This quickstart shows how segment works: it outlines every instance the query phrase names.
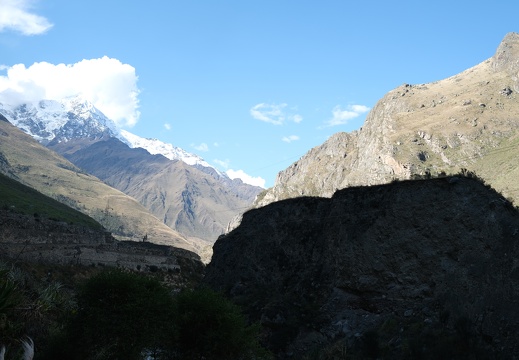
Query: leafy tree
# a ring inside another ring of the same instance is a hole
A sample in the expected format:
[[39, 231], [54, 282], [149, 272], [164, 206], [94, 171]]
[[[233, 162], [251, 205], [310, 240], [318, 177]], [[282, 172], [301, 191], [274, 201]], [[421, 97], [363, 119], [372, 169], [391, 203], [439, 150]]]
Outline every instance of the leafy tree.
[[53, 342], [58, 346], [52, 349], [47, 356], [51, 356], [72, 359], [142, 359], [142, 352], [152, 352], [156, 349], [166, 349], [173, 338], [172, 324], [173, 300], [167, 288], [163, 286], [156, 280], [130, 273], [112, 270], [99, 274], [89, 279], [80, 289], [78, 295], [78, 312], [71, 320], [66, 329], [66, 333]]
[[78, 310], [62, 331], [55, 336], [40, 359], [82, 359], [91, 360], [144, 359], [188, 359], [241, 360], [268, 359], [269, 355], [258, 343], [259, 327], [248, 325], [239, 308], [219, 294], [207, 289], [193, 290], [186, 290], [175, 296], [164, 286], [156, 280], [137, 274], [113, 270], [96, 275], [85, 282], [78, 292], [77, 296]]
[[178, 347], [181, 359], [213, 359], [217, 360], [262, 359], [270, 358], [269, 354], [260, 345], [258, 340], [259, 334], [259, 326], [247, 326], [247, 321], [238, 307], [217, 293], [208, 289], [200, 289], [181, 292], [177, 298], [177, 313], [176, 320], [178, 328]]

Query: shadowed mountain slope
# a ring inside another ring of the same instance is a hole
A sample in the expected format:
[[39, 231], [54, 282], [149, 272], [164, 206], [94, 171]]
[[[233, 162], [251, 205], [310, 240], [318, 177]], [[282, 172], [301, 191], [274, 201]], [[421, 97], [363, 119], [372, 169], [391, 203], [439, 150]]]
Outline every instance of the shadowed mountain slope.
[[78, 225], [98, 230], [104, 230], [102, 226], [95, 220], [81, 212], [76, 210], [29, 187], [11, 178], [4, 175], [0, 172], [0, 208], [3, 210], [8, 210], [15, 213], [33, 216], [38, 219], [41, 217]]
[[[480, 349], [495, 354], [489, 358], [511, 358], [519, 356], [517, 337], [519, 330], [519, 213], [506, 199], [476, 179], [461, 177], [448, 177], [429, 180], [412, 180], [368, 187], [353, 187], [338, 191], [330, 198], [304, 197], [280, 201], [245, 213], [240, 226], [217, 240], [211, 263], [207, 266], [205, 281], [214, 288], [222, 291], [244, 307], [252, 320], [261, 322], [271, 348], [282, 358], [300, 358], [312, 349], [324, 351], [335, 345], [348, 350], [349, 355], [362, 344], [361, 337], [376, 335], [379, 348], [387, 358], [435, 358], [432, 351], [455, 350], [466, 345], [467, 354]], [[418, 353], [412, 355], [405, 344], [419, 339]], [[462, 336], [454, 346], [451, 336]], [[459, 326], [463, 326], [464, 336], [457, 334]]]

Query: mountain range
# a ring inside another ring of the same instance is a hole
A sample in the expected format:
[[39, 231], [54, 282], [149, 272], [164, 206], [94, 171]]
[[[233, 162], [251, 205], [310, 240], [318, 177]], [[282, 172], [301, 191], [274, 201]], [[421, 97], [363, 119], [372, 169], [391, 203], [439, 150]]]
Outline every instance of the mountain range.
[[[259, 322], [267, 346], [281, 359], [293, 359], [315, 354], [315, 358], [476, 358], [518, 358], [519, 214], [516, 205], [519, 197], [519, 33], [506, 34], [493, 57], [453, 77], [426, 84], [403, 84], [382, 97], [368, 115], [362, 129], [349, 133], [337, 133], [279, 174], [274, 187], [265, 191], [228, 178], [197, 156], [154, 139], [144, 139], [119, 129], [91, 104], [79, 97], [22, 104], [0, 104], [0, 173], [90, 216], [118, 239], [171, 245], [184, 251], [196, 266], [199, 255], [207, 264], [203, 282], [241, 304], [250, 319]], [[227, 234], [220, 235], [228, 222], [246, 210], [254, 202], [254, 208], [244, 213], [241, 224], [234, 223]], [[16, 240], [23, 238], [28, 214], [16, 221]], [[52, 242], [39, 231], [33, 231], [33, 236], [47, 246]], [[57, 227], [50, 218], [46, 229]], [[40, 226], [34, 215], [31, 224]]]
[[248, 208], [253, 203], [257, 207], [283, 199], [307, 195], [330, 197], [336, 190], [351, 186], [387, 183], [391, 180], [458, 172], [461, 168], [474, 171], [511, 199], [519, 199], [519, 183], [515, 181], [519, 168], [515, 159], [519, 157], [517, 131], [519, 127], [518, 76], [519, 34], [509, 33], [505, 37], [493, 57], [455, 76], [429, 84], [403, 85], [385, 95], [371, 110], [362, 129], [349, 133], [337, 133], [279, 174], [273, 187], [260, 193], [262, 189], [231, 179], [195, 155], [155, 139], [145, 139], [120, 129], [89, 102], [80, 96], [21, 104], [0, 104], [0, 112], [12, 123], [49, 148], [64, 156], [84, 171], [97, 177], [109, 185], [135, 198], [166, 225], [188, 237], [210, 244], [225, 230], [230, 221]]
[[37, 102], [12, 105], [8, 104], [0, 104], [0, 114], [4, 115], [10, 122], [44, 145], [65, 157], [84, 172], [95, 176], [109, 185], [136, 199], [156, 217], [169, 227], [207, 249], [224, 230], [231, 219], [251, 206], [255, 196], [263, 189], [243, 183], [240, 179], [231, 179], [225, 174], [212, 167], [200, 157], [155, 139], [145, 139], [118, 128], [115, 124], [89, 102], [79, 96], [57, 100], [42, 100]]
[[86, 173], [53, 151], [40, 144], [32, 137], [11, 124], [0, 114], [0, 172], [13, 179], [90, 216], [101, 224], [119, 240], [128, 240], [141, 241], [146, 236], [152, 242], [169, 245], [199, 253], [206, 244], [198, 241], [189, 240], [184, 236], [165, 225], [154, 216], [133, 198], [107, 185], [94, 176]]

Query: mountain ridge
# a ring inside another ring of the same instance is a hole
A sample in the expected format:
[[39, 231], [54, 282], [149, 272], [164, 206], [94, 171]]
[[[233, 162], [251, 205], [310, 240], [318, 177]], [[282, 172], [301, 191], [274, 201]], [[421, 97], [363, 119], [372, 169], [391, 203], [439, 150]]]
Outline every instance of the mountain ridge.
[[219, 171], [197, 155], [188, 152], [182, 149], [156, 139], [143, 138], [120, 128], [91, 103], [80, 95], [76, 95], [58, 100], [50, 100], [46, 99], [14, 105], [0, 103], [0, 113], [7, 117], [11, 123], [32, 136], [45, 145], [56, 146], [61, 143], [65, 143], [72, 139], [115, 137], [132, 148], [142, 148], [154, 155], [159, 153], [171, 160], [181, 160], [190, 165], [199, 165], [212, 168]]
[[[314, 148], [293, 164], [279, 173], [274, 186], [263, 193], [255, 202], [256, 207], [287, 198], [308, 195], [330, 197], [336, 190], [351, 186], [387, 183], [395, 179], [408, 179], [414, 176], [427, 176], [427, 174], [456, 173], [463, 167], [476, 172], [501, 191], [519, 201], [519, 186], [511, 174], [506, 181], [496, 181], [497, 174], [493, 170], [493, 163], [486, 157], [498, 153], [516, 153], [515, 147], [510, 144], [517, 135], [519, 127], [519, 79], [519, 33], [509, 33], [504, 38], [493, 57], [475, 66], [449, 78], [431, 83], [414, 85], [404, 84], [384, 95], [368, 114], [365, 123], [359, 130], [349, 133], [338, 133], [332, 136], [323, 144]], [[516, 169], [517, 164], [513, 162], [509, 165]]]
[[221, 234], [229, 222], [239, 211], [249, 208], [255, 196], [254, 192], [248, 194], [244, 191], [234, 191], [240, 184], [222, 188], [218, 173], [206, 173], [179, 160], [172, 161], [161, 155], [152, 155], [143, 149], [131, 149], [114, 137], [93, 144], [70, 155], [66, 155], [68, 159], [86, 171], [95, 175], [108, 184], [135, 198], [168, 226], [187, 236], [203, 239], [211, 243]]
[[[0, 114], [4, 114], [8, 119], [51, 149], [66, 157], [81, 168], [136, 199], [157, 217], [174, 230], [182, 232], [197, 242], [213, 242], [225, 229], [230, 220], [244, 210], [250, 207], [255, 197], [263, 189], [243, 183], [240, 179], [231, 179], [224, 173], [213, 167], [200, 157], [155, 139], [144, 139], [125, 130], [118, 129], [115, 124], [90, 103], [81, 97], [73, 97], [58, 101], [44, 100], [34, 103], [11, 106], [0, 104]], [[119, 146], [117, 157], [110, 157], [110, 167], [101, 163], [106, 157], [108, 148], [95, 145], [108, 143], [115, 145], [119, 143], [126, 147], [123, 152]], [[165, 169], [178, 168], [177, 173], [184, 166], [186, 176], [178, 178], [176, 183], [165, 180]], [[134, 166], [129, 163], [129, 158], [139, 162], [140, 166]], [[160, 156], [160, 167], [155, 156]], [[139, 183], [131, 185], [134, 178]], [[198, 191], [201, 185], [205, 190]], [[118, 142], [109, 142], [114, 138]], [[103, 155], [94, 151], [103, 151]], [[159, 203], [154, 204], [152, 198]], [[141, 180], [146, 175], [146, 181]], [[150, 179], [156, 179], [156, 184]], [[164, 198], [164, 194], [171, 194]]]
[[0, 121], [0, 153], [4, 160], [0, 170], [4, 174], [42, 193], [90, 216], [100, 223], [119, 240], [141, 241], [146, 235], [150, 242], [169, 245], [190, 251], [194, 258], [198, 257], [197, 253], [203, 253], [207, 244], [199, 241], [190, 240], [165, 225], [150, 213], [134, 199], [117, 190], [110, 187], [95, 177], [84, 172], [61, 156], [40, 144], [32, 137], [8, 122]]

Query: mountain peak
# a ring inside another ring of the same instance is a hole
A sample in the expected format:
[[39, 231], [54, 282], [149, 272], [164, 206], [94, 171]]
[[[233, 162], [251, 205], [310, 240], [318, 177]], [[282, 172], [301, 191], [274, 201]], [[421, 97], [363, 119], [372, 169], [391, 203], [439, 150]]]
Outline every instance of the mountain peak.
[[494, 71], [506, 71], [510, 73], [514, 76], [518, 76], [519, 68], [519, 33], [511, 32], [506, 34], [504, 38], [498, 47], [495, 54], [492, 59], [492, 63]]
[[189, 165], [198, 165], [209, 168], [215, 169], [220, 176], [224, 176], [219, 171], [209, 164], [202, 158], [194, 154], [189, 153], [183, 149], [173, 146], [172, 144], [166, 143], [154, 138], [146, 138], [140, 137], [125, 130], [121, 130], [120, 133], [122, 140], [127, 143], [133, 148], [143, 148], [153, 155], [160, 154], [171, 160], [180, 160]]
[[10, 120], [10, 122], [32, 136], [43, 144], [47, 144], [51, 142], [65, 142], [71, 139], [86, 137], [100, 137], [104, 134], [108, 133], [113, 136], [117, 136], [119, 132], [115, 123], [108, 118], [89, 101], [80, 95], [76, 95], [58, 100], [43, 99], [43, 100], [28, 102], [16, 105], [0, 104], [0, 113]]
[[108, 136], [117, 138], [132, 148], [143, 148], [153, 155], [160, 154], [171, 160], [180, 160], [189, 165], [214, 169], [219, 177], [227, 176], [209, 164], [203, 158], [157, 139], [143, 138], [121, 129], [110, 119], [106, 116], [90, 101], [81, 95], [75, 95], [56, 100], [47, 99], [14, 105], [15, 104], [0, 103], [0, 114], [6, 117], [13, 124], [32, 136], [45, 145], [64, 144], [71, 140], [88, 139], [93, 142]]
[[100, 112], [95, 107], [92, 102], [80, 95], [74, 95], [76, 96], [65, 97], [59, 101], [71, 110], [75, 110], [77, 112], [82, 112], [80, 113], [89, 112]]
[[467, 169], [480, 175], [495, 188], [517, 201], [519, 197], [519, 185], [516, 180], [517, 172], [512, 164], [518, 153], [517, 139], [519, 129], [519, 33], [509, 33], [504, 38], [493, 57], [460, 73], [445, 79], [425, 84], [399, 86], [382, 97], [368, 114], [362, 128], [355, 132], [339, 134], [330, 138], [323, 144], [311, 150], [298, 161], [278, 174], [274, 187], [266, 191], [255, 202], [255, 206], [263, 206], [274, 201], [301, 196], [331, 196], [335, 190], [353, 186], [381, 184], [395, 180], [457, 172], [461, 169]]

